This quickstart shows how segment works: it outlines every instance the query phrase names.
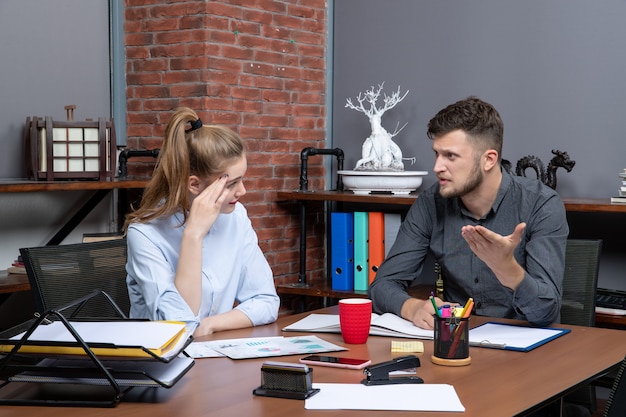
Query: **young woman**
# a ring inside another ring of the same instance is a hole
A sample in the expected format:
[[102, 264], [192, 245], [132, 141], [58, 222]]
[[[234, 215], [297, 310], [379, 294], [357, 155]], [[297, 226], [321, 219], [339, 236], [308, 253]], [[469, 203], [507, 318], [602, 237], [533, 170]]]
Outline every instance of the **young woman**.
[[258, 240], [244, 207], [238, 200], [247, 192], [242, 182], [247, 166], [244, 146], [239, 136], [230, 129], [220, 126], [204, 126], [194, 111], [188, 108], [180, 108], [173, 115], [167, 127], [153, 176], [144, 192], [140, 207], [128, 215], [126, 223], [128, 247], [127, 282], [131, 304], [130, 317], [184, 321], [195, 327], [194, 336], [200, 336], [223, 330], [259, 325], [272, 322], [277, 318], [279, 303], [274, 284], [272, 272], [258, 244]]

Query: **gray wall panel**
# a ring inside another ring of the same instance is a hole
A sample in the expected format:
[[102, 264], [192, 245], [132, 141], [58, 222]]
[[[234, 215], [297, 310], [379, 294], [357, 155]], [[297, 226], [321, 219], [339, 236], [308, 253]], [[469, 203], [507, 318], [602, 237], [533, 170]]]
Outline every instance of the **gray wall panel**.
[[[626, 116], [626, 31], [621, 22], [626, 13], [626, 1], [589, 2], [584, 0], [520, 1], [510, 0], [436, 1], [420, 0], [335, 0], [332, 142], [346, 151], [346, 167], [351, 169], [360, 157], [360, 146], [369, 133], [367, 118], [361, 113], [345, 108], [345, 100], [380, 82], [385, 82], [385, 91], [390, 92], [400, 86], [411, 91], [404, 101], [383, 116], [383, 125], [390, 131], [399, 123], [408, 122], [407, 128], [395, 138], [406, 156], [417, 156], [417, 165], [408, 168], [432, 172], [432, 152], [425, 131], [428, 120], [445, 105], [469, 95], [476, 95], [494, 104], [505, 121], [505, 141], [503, 157], [515, 163], [519, 158], [531, 154], [538, 156], [547, 164], [552, 157], [551, 149], [566, 150], [577, 164], [571, 174], [559, 169], [558, 192], [565, 197], [608, 197], [615, 194], [620, 182], [616, 174], [626, 167], [626, 144], [623, 121]], [[432, 173], [426, 184], [434, 182]]]
[[[622, 0], [589, 1], [585, 0], [386, 0], [334, 0], [332, 146], [344, 149], [346, 156], [345, 169], [352, 169], [361, 155], [361, 145], [370, 132], [366, 115], [345, 107], [345, 100], [383, 81], [388, 94], [399, 86], [410, 92], [406, 99], [383, 116], [383, 127], [392, 132], [397, 123], [408, 125], [395, 139], [406, 157], [416, 156], [417, 164], [406, 169], [429, 171], [424, 187], [435, 182], [431, 144], [425, 134], [427, 122], [440, 108], [469, 95], [476, 95], [494, 104], [502, 115], [505, 125], [503, 157], [513, 162], [527, 155], [537, 155], [546, 165], [552, 157], [551, 149], [567, 151], [576, 164], [571, 174], [559, 169], [557, 191], [564, 197], [608, 198], [616, 194], [620, 183], [617, 173], [626, 168], [626, 26], [622, 24], [626, 11], [626, 2]], [[626, 227], [625, 215], [582, 214], [569, 214], [571, 237], [604, 238], [605, 242], [598, 286], [626, 290], [624, 246], [619, 237]]]
[[109, 0], [1, 0], [0, 6], [0, 101], [2, 110], [0, 114], [0, 142], [2, 149], [0, 156], [0, 178], [19, 178], [25, 176], [22, 136], [24, 123], [27, 116], [51, 116], [55, 119], [66, 120], [64, 105], [77, 104], [74, 118], [79, 121], [88, 118], [111, 117], [109, 45]]

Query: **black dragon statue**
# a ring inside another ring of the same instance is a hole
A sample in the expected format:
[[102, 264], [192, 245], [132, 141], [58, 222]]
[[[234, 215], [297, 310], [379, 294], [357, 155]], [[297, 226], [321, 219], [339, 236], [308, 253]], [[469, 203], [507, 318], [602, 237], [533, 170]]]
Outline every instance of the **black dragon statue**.
[[[531, 168], [535, 171], [537, 178], [552, 189], [556, 189], [557, 183], [557, 179], [556, 172], [559, 167], [564, 168], [568, 173], [572, 170], [575, 164], [575, 161], [571, 160], [567, 152], [556, 150], [552, 150], [553, 157], [550, 161], [546, 170], [542, 160], [532, 154], [519, 159], [516, 165], [515, 172], [516, 175], [526, 177], [526, 172], [527, 168]], [[502, 167], [508, 172], [513, 174], [511, 162], [503, 158], [502, 163]]]

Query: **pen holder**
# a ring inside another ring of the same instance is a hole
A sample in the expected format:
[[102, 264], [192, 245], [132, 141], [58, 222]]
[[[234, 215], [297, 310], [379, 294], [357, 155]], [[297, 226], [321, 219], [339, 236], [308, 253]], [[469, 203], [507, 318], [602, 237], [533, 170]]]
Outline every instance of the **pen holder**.
[[469, 355], [469, 318], [451, 317], [442, 318], [435, 315], [434, 338], [434, 351], [431, 360], [434, 364], [449, 366], [462, 366], [471, 364], [471, 358]]

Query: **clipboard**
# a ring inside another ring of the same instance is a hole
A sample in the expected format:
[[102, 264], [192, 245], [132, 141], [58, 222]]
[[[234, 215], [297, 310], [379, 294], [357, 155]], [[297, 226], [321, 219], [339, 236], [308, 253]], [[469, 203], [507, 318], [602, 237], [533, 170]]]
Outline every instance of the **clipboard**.
[[543, 327], [541, 328], [496, 322], [487, 322], [469, 330], [469, 346], [509, 350], [513, 351], [528, 352], [572, 331], [565, 328]]

